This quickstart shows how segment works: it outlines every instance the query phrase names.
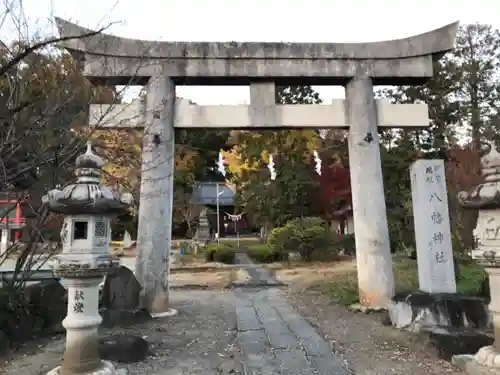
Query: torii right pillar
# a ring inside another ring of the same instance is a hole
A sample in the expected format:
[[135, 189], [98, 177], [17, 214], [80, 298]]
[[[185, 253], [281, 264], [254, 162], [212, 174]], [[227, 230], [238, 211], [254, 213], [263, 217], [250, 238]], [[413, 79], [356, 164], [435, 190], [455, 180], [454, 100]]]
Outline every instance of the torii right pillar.
[[[252, 102], [247, 114], [253, 119], [251, 128], [285, 128], [288, 121], [281, 106], [277, 106], [263, 83], [274, 83], [278, 85], [343, 85], [346, 89], [345, 116], [349, 131], [349, 145], [358, 273], [361, 304], [368, 308], [386, 308], [394, 292], [394, 284], [380, 156], [379, 139], [377, 135], [378, 119], [373, 90], [374, 85], [420, 85], [433, 77], [433, 63], [454, 46], [458, 23], [451, 24], [430, 32], [403, 39], [369, 43], [316, 43], [156, 42], [128, 39], [102, 34], [92, 35], [91, 31], [60, 19], [56, 19], [64, 47], [71, 52], [83, 58], [83, 74], [94, 82], [116, 85], [139, 84], [147, 85], [153, 77], [170, 82], [168, 90], [161, 89], [151, 93], [155, 103], [165, 107], [154, 123], [165, 132], [159, 136], [159, 142], [170, 142], [158, 151], [171, 155], [174, 139], [168, 136], [176, 125], [177, 114], [171, 115], [172, 104], [170, 99], [175, 85], [249, 85], [253, 87]], [[139, 241], [140, 252], [150, 261], [144, 263], [142, 275], [151, 275], [151, 282], [141, 280], [148, 301], [168, 301], [166, 288], [154, 286], [164, 283], [165, 254], [172, 238], [167, 224], [160, 220], [148, 224], [166, 226], [156, 242]], [[171, 185], [165, 182], [164, 186], [168, 190], [160, 204], [148, 204], [149, 218], [171, 216]], [[153, 302], [147, 302], [149, 311], [159, 310]], [[332, 127], [332, 119], [326, 118], [324, 128]], [[168, 303], [158, 303], [165, 308]], [[144, 190], [156, 190], [151, 186]], [[421, 127], [429, 124], [414, 124]]]
[[[418, 85], [433, 76], [433, 62], [454, 46], [458, 22], [428, 33], [398, 41], [398, 45], [386, 42], [373, 43], [381, 48], [373, 59], [367, 59], [352, 67], [355, 72], [345, 83], [345, 110], [346, 122], [349, 126], [348, 142], [350, 175], [353, 206], [354, 232], [356, 245], [357, 270], [360, 304], [363, 308], [376, 309], [387, 308], [390, 299], [394, 294], [394, 283], [383, 179], [377, 121], [378, 117], [376, 104], [374, 98], [374, 85]], [[439, 55], [437, 49], [442, 51]]]
[[351, 124], [348, 136], [349, 161], [355, 241], [360, 305], [374, 309], [386, 307], [389, 299], [394, 293], [394, 284], [392, 262], [385, 199], [378, 132], [377, 116], [372, 81], [370, 77], [355, 77], [349, 81], [345, 87], [346, 93], [346, 113], [347, 123]]

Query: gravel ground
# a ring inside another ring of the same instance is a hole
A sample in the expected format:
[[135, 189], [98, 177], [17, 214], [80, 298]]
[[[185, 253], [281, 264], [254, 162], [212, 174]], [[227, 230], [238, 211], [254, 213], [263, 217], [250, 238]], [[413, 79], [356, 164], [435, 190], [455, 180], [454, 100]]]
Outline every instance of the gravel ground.
[[330, 341], [333, 347], [340, 352], [345, 363], [353, 370], [356, 375], [409, 375], [431, 375], [436, 374], [462, 375], [465, 374], [447, 362], [440, 360], [433, 356], [421, 341], [416, 339], [409, 334], [382, 325], [380, 316], [370, 315], [348, 311], [343, 307], [335, 305], [324, 296], [318, 293], [297, 289], [283, 290], [283, 293], [287, 299], [317, 330], [321, 334]]
[[[260, 312], [270, 310], [273, 300], [261, 300], [252, 294], [272, 294], [270, 290], [261, 292], [249, 291], [235, 293], [229, 291], [173, 290], [171, 294], [171, 305], [180, 312], [173, 317], [156, 320], [124, 330], [145, 337], [150, 343], [152, 353], [148, 360], [140, 363], [126, 365], [131, 375], [208, 375], [243, 374], [242, 363], [245, 359], [238, 347], [235, 306], [248, 308], [248, 303]], [[464, 375], [448, 363], [435, 358], [415, 336], [383, 326], [377, 316], [350, 312], [344, 308], [333, 304], [324, 296], [314, 292], [294, 288], [281, 291], [288, 301], [315, 327], [319, 334], [327, 339], [335, 349], [335, 354], [340, 355], [343, 362], [357, 375], [382, 375], [399, 374], [426, 375], [439, 374]], [[43, 342], [31, 343], [6, 363], [0, 363], [0, 373], [7, 375], [41, 375], [59, 364], [64, 350], [64, 339], [59, 337]], [[295, 313], [278, 300], [275, 307], [287, 312], [284, 324], [288, 324], [288, 318]], [[122, 328], [114, 332], [124, 332]], [[256, 346], [250, 342], [248, 347]], [[268, 317], [270, 323], [274, 317]]]
[[[126, 365], [130, 374], [139, 375], [189, 375], [201, 374], [205, 375], [240, 374], [242, 370], [240, 355], [235, 345], [236, 339], [236, 323], [234, 311], [235, 296], [229, 291], [171, 291], [171, 306], [179, 311], [175, 317], [159, 319], [124, 330], [128, 332], [143, 336], [149, 341], [153, 354], [144, 362]], [[16, 355], [13, 360], [1, 366], [0, 373], [12, 375], [41, 375], [59, 364], [64, 348], [64, 340], [58, 338]]]

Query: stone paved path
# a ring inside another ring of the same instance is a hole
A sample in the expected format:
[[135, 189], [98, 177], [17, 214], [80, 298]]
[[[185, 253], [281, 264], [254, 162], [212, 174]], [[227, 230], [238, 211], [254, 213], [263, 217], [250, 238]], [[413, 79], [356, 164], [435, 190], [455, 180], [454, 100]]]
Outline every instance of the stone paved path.
[[237, 341], [241, 350], [245, 375], [314, 375], [347, 375], [352, 373], [346, 369], [340, 358], [333, 353], [331, 347], [300, 314], [295, 311], [279, 294], [278, 289], [262, 289], [253, 291], [245, 290], [238, 290], [234, 292], [237, 298], [236, 310], [237, 326]]
[[[259, 267], [252, 263], [248, 256], [243, 252], [238, 252], [236, 255], [235, 263], [245, 267], [245, 269], [248, 273], [251, 279], [251, 280], [244, 282], [239, 283], [242, 286], [252, 287], [263, 286], [279, 286], [284, 285], [273, 277], [270, 274], [265, 268]], [[236, 286], [238, 286], [238, 283], [234, 284]]]
[[[237, 341], [241, 349], [243, 366], [245, 375], [346, 375], [351, 374], [339, 357], [334, 354], [331, 347], [301, 315], [295, 311], [279, 293], [276, 288], [269, 289], [260, 287], [252, 290], [245, 288], [233, 290], [236, 298]], [[275, 286], [279, 283], [263, 268], [253, 265], [245, 254], [238, 254], [238, 264], [248, 264], [246, 268], [251, 278], [247, 283], [251, 285]]]

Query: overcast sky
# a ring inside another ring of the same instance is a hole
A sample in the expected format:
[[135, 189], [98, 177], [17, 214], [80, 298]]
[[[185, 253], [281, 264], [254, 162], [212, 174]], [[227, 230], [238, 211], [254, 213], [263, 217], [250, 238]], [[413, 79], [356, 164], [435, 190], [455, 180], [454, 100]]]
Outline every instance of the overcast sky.
[[[184, 0], [178, 1], [152, 0], [23, 0], [24, 10], [28, 23], [22, 32], [30, 35], [56, 33], [52, 16], [58, 16], [92, 29], [115, 23], [106, 32], [123, 37], [169, 41], [267, 41], [304, 42], [365, 42], [401, 38], [428, 31], [458, 20], [464, 23], [488, 23], [500, 28], [500, 20], [491, 0], [476, 0], [472, 2], [460, 2], [448, 0], [417, 0], [413, 1], [389, 0], [370, 1], [366, 0], [310, 0], [306, 1], [264, 0], [241, 1], [229, 0]], [[249, 87], [192, 87], [178, 87], [178, 96], [189, 98], [199, 104], [235, 104], [249, 101]], [[316, 87], [326, 104], [333, 98], [341, 98], [345, 95], [341, 87]], [[0, 31], [1, 40], [16, 39], [13, 24], [4, 23]], [[3, 0], [13, 2], [20, 0]]]

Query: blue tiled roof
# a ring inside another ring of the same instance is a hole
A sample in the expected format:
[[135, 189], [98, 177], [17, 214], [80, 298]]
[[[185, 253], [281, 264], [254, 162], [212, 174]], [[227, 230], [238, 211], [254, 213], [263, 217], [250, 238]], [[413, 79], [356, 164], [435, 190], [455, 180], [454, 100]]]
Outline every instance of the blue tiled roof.
[[[216, 205], [217, 189], [217, 182], [198, 182], [195, 187], [193, 193], [191, 200], [191, 203], [195, 204], [208, 205]], [[224, 183], [220, 181], [219, 186], [219, 193], [222, 192], [219, 196], [219, 206], [230, 206], [234, 204], [235, 192], [231, 189]]]

